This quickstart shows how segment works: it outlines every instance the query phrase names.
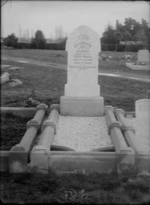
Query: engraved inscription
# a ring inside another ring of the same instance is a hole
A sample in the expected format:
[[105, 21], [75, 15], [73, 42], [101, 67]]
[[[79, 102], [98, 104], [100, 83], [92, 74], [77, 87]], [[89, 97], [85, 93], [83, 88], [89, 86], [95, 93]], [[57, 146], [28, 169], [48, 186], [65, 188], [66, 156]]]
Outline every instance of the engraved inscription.
[[143, 102], [143, 103], [139, 105], [139, 111], [150, 111], [150, 103], [146, 102]]
[[81, 35], [78, 37], [78, 41], [75, 43], [74, 47], [76, 50], [74, 55], [73, 56], [73, 65], [69, 65], [70, 68], [76, 68], [81, 70], [88, 69], [93, 69], [97, 67], [95, 66], [94, 65], [93, 57], [91, 53], [91, 49], [92, 45], [88, 42], [90, 38], [88, 37], [90, 36], [83, 34], [85, 35]]

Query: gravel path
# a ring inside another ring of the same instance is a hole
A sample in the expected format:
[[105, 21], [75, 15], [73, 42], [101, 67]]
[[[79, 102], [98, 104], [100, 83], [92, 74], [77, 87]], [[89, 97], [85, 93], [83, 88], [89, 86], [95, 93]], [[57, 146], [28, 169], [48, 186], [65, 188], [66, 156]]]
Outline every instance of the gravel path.
[[55, 145], [59, 145], [68, 147], [73, 149], [77, 151], [82, 151], [80, 152], [88, 151], [99, 148], [108, 147], [112, 146], [112, 143], [108, 134], [108, 131], [106, 122], [105, 117], [79, 117], [63, 116], [59, 116], [59, 118], [57, 126], [57, 132], [55, 136], [54, 134], [54, 140], [53, 144]]

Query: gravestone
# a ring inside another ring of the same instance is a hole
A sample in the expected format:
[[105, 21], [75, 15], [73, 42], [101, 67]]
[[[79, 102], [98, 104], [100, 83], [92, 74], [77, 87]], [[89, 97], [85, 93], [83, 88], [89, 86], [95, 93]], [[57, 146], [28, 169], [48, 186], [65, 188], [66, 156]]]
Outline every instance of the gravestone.
[[139, 99], [141, 100], [137, 100], [135, 103], [135, 108], [136, 118], [140, 120], [149, 120], [150, 118], [150, 99]]
[[137, 132], [139, 132], [140, 130], [140, 132], [145, 134], [149, 136], [150, 136], [150, 99], [140, 99], [135, 102], [135, 113], [137, 124], [138, 129]]
[[66, 43], [66, 50], [68, 54], [67, 71], [67, 83], [65, 86], [64, 96], [61, 96], [60, 101], [60, 111], [62, 115], [81, 116], [99, 116], [104, 114], [104, 99], [100, 95], [100, 87], [98, 83], [98, 57], [100, 50], [100, 40], [98, 34], [93, 31], [93, 30], [86, 26], [81, 26], [73, 31], [70, 35]]
[[148, 50], [144, 49], [145, 50], [139, 50], [138, 53], [137, 64], [150, 64], [150, 54]]

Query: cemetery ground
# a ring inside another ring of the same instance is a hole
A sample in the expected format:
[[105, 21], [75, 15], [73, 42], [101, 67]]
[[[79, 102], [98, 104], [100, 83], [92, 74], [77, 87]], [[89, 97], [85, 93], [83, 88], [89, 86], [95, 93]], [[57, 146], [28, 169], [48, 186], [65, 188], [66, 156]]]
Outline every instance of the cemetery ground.
[[[66, 68], [67, 56], [65, 51], [36, 50], [2, 50], [2, 65], [9, 65], [21, 68], [18, 70], [9, 70], [9, 68], [3, 68], [1, 72], [9, 72], [11, 78], [16, 78], [22, 81], [23, 85], [16, 87], [12, 87], [7, 83], [2, 86], [1, 93], [1, 106], [12, 106], [16, 107], [21, 106], [21, 107], [25, 106], [26, 100], [34, 94], [33, 98], [49, 105], [55, 103], [59, 103], [60, 96], [62, 96], [64, 91], [64, 86], [67, 80], [67, 73]], [[101, 96], [103, 96], [105, 100], [105, 105], [110, 105], [118, 107], [126, 110], [127, 111], [133, 111], [134, 107], [134, 101], [140, 99], [145, 98], [147, 90], [149, 89], [149, 82], [144, 82], [140, 81], [121, 78], [117, 78], [108, 76], [99, 76], [99, 83], [101, 87]], [[109, 56], [113, 56], [113, 60], [105, 61], [99, 61], [99, 71], [112, 74], [120, 74], [123, 76], [147, 78], [150, 76], [150, 71], [134, 71], [130, 69], [125, 66], [125, 60], [119, 60], [119, 57], [122, 56], [131, 54], [135, 57], [136, 53], [110, 52], [103, 52], [104, 54]], [[26, 60], [29, 63], [24, 63]], [[19, 60], [24, 62], [18, 62]]]
[[[0, 198], [5, 203], [64, 203], [103, 204], [138, 204], [150, 202], [150, 176], [137, 176], [136, 172], [132, 167], [131, 170], [120, 175], [114, 174], [98, 174], [94, 173], [89, 175], [77, 174], [56, 175], [52, 170], [48, 175], [34, 174], [30, 173], [26, 174], [17, 174], [1, 173]], [[62, 96], [64, 91], [64, 86], [67, 80], [66, 71], [64, 67], [58, 66], [58, 67], [51, 63], [66, 65], [67, 60], [65, 51], [23, 50], [6, 50], [2, 52], [2, 64], [20, 67], [20, 69], [10, 71], [9, 68], [4, 68], [1, 72], [5, 71], [9, 72], [11, 77], [19, 79], [24, 83], [17, 87], [12, 87], [7, 83], [1, 86], [1, 106], [16, 107], [23, 107], [27, 106], [27, 100], [31, 97], [40, 102], [45, 103], [49, 106], [54, 103], [59, 103], [60, 96]], [[101, 96], [103, 96], [105, 100], [105, 105], [111, 105], [115, 107], [124, 109], [126, 111], [134, 111], [134, 104], [136, 100], [146, 98], [146, 94], [150, 87], [150, 83], [148, 82], [105, 76], [99, 76], [99, 83], [101, 87]], [[13, 146], [19, 142], [24, 133], [26, 128], [26, 124], [29, 119], [25, 118], [15, 117], [12, 115], [6, 115], [5, 117], [1, 117], [1, 137], [1, 149], [8, 150]], [[100, 71], [111, 73], [119, 73], [131, 75], [146, 76], [150, 75], [148, 71], [133, 71], [126, 67], [125, 66], [124, 60], [118, 60], [118, 56], [122, 56], [126, 53], [104, 52], [107, 55], [113, 56], [114, 60], [105, 61], [101, 61], [99, 67]], [[17, 62], [18, 57], [23, 61], [27, 61], [29, 63]], [[3, 61], [3, 56], [8, 58]]]

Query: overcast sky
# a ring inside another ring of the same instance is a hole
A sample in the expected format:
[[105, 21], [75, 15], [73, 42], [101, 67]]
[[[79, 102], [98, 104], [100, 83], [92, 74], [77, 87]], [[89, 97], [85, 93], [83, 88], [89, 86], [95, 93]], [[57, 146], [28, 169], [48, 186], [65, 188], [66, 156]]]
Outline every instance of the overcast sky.
[[46, 38], [55, 37], [55, 31], [56, 27], [62, 26], [63, 30], [67, 35], [71, 33], [75, 28], [82, 25], [86, 25], [90, 27], [95, 31], [101, 36], [109, 22], [114, 27], [117, 18], [122, 24], [126, 18], [130, 17], [140, 22], [142, 18], [149, 22], [150, 10], [150, 5], [144, 1], [127, 2], [121, 1], [115, 1], [117, 2], [109, 1], [74, 1], [70, 2], [66, 1], [33, 1], [29, 2], [21, 1], [12, 1], [6, 3], [2, 8], [2, 16], [1, 21], [2, 33], [2, 37], [5, 37], [13, 33], [18, 37], [26, 34], [28, 29], [29, 34], [29, 38], [36, 30], [42, 30]]

